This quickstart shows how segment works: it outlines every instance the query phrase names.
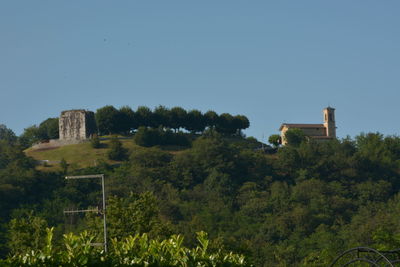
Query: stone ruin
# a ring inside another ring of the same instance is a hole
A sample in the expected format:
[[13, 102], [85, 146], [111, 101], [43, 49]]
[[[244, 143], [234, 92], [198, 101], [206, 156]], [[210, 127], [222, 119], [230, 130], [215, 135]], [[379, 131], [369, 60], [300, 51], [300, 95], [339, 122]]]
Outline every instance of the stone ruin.
[[96, 133], [96, 124], [94, 114], [93, 112], [84, 110], [69, 110], [65, 111], [62, 111], [59, 120], [59, 141], [72, 141], [85, 140], [89, 138], [92, 134]]
[[97, 133], [97, 128], [95, 120], [94, 113], [90, 111], [82, 110], [69, 110], [65, 111], [62, 111], [59, 120], [59, 139], [52, 139], [45, 142], [40, 142], [33, 145], [32, 148], [38, 150], [54, 149], [55, 148], [66, 145], [77, 144], [85, 142], [94, 134]]

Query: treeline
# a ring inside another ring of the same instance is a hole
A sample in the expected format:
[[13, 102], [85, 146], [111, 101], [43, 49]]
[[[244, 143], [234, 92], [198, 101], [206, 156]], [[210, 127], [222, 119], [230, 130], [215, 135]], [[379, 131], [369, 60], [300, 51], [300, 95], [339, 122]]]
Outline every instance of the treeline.
[[[194, 109], [187, 111], [180, 107], [174, 107], [170, 109], [160, 105], [152, 110], [144, 106], [139, 106], [136, 111], [127, 106], [124, 106], [118, 109], [111, 105], [108, 105], [98, 109], [95, 113], [98, 135], [107, 135], [114, 134], [129, 135], [133, 133], [140, 132], [140, 136], [137, 141], [145, 146], [170, 144], [181, 145], [186, 145], [190, 142], [188, 138], [176, 133], [184, 129], [191, 133], [202, 133], [207, 129], [213, 130], [225, 135], [240, 135], [242, 130], [247, 129], [250, 125], [248, 118], [243, 115], [232, 115], [228, 113], [217, 114], [215, 111], [207, 111], [204, 115], [201, 111]], [[59, 118], [48, 118], [38, 125], [34, 125], [24, 129], [23, 133], [19, 138], [20, 144], [25, 148], [30, 147], [33, 143], [59, 138]]]
[[218, 114], [213, 111], [207, 111], [204, 115], [201, 111], [193, 109], [188, 111], [180, 107], [174, 107], [170, 109], [160, 105], [152, 110], [150, 108], [143, 106], [138, 107], [136, 111], [127, 106], [122, 107], [118, 109], [110, 105], [98, 109], [95, 114], [99, 135], [118, 134], [128, 134], [136, 130], [140, 127], [168, 129], [172, 129], [176, 132], [183, 129], [192, 133], [201, 133], [206, 129], [213, 129], [220, 133], [229, 135], [238, 134], [243, 130], [250, 126], [248, 118], [243, 115], [238, 115], [234, 116], [227, 113]]

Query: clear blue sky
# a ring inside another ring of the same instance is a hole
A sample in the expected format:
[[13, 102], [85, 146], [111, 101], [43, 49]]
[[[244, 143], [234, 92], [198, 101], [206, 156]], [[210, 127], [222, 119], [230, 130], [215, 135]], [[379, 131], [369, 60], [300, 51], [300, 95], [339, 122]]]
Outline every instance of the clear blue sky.
[[400, 1], [355, 0], [351, 1], [182, 1], [136, 1], [132, 0], [110, 1], [44, 1], [5, 1], [0, 2], [0, 122], [20, 134], [28, 126], [39, 123], [49, 117], [57, 117], [62, 110], [79, 108], [93, 110], [109, 104], [119, 107], [127, 104], [134, 109], [143, 104], [152, 108], [158, 105], [181, 106], [187, 109], [214, 110], [219, 113], [244, 114], [250, 119], [251, 125], [245, 133], [258, 139], [277, 133], [281, 123], [322, 123], [322, 109], [329, 105], [335, 107], [339, 137], [354, 136], [362, 132], [379, 132], [392, 135], [400, 133], [399, 105], [400, 93]]

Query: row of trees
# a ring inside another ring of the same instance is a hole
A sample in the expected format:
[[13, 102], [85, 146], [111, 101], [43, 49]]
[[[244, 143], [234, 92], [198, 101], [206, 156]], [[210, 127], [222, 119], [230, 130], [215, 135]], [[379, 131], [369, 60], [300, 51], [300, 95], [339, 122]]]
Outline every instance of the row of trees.
[[[97, 109], [95, 116], [99, 135], [119, 134], [126, 135], [131, 133], [142, 127], [165, 130], [168, 129], [173, 129], [175, 133], [180, 129], [184, 129], [192, 133], [201, 133], [206, 129], [213, 129], [221, 133], [230, 135], [237, 134], [250, 126], [249, 120], [246, 116], [240, 115], [235, 116], [225, 113], [219, 115], [213, 111], [209, 111], [203, 114], [200, 110], [194, 110], [187, 111], [180, 107], [176, 107], [169, 109], [163, 106], [158, 106], [153, 110], [144, 106], [139, 106], [135, 112], [129, 106], [124, 106], [118, 109], [110, 105]], [[39, 124], [39, 126], [35, 125], [26, 128], [23, 133], [19, 138], [19, 143], [25, 148], [29, 147], [33, 144], [40, 141], [59, 138], [59, 118], [48, 118]]]
[[207, 128], [214, 129], [223, 134], [235, 134], [250, 126], [249, 120], [244, 115], [238, 115], [234, 116], [228, 113], [224, 113], [219, 115], [213, 111], [209, 111], [203, 114], [201, 111], [195, 109], [187, 111], [180, 107], [174, 107], [170, 109], [160, 105], [153, 110], [144, 106], [139, 106], [135, 112], [128, 105], [117, 109], [109, 104], [97, 110], [95, 115], [98, 129], [100, 135], [111, 134], [128, 134], [142, 126], [154, 128], [172, 129], [176, 132], [182, 128], [190, 132], [195, 133], [203, 132]]

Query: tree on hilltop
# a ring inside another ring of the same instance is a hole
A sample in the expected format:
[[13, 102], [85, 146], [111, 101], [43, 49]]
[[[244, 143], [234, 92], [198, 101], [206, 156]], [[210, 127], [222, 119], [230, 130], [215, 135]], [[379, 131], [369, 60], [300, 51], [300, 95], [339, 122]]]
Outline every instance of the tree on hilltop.
[[287, 140], [288, 145], [297, 146], [298, 146], [303, 142], [306, 140], [306, 136], [302, 130], [297, 128], [293, 128], [286, 131], [285, 136], [286, 142]]
[[100, 135], [105, 135], [115, 133], [119, 132], [118, 131], [118, 117], [119, 113], [117, 109], [111, 105], [108, 105], [101, 108], [97, 109], [95, 116], [98, 129]]
[[154, 127], [170, 128], [171, 127], [170, 118], [170, 110], [168, 109], [164, 106], [160, 105], [154, 109], [153, 116], [154, 123]]
[[247, 129], [250, 125], [250, 123], [247, 117], [243, 115], [236, 115], [233, 119], [233, 125], [240, 134], [241, 130]]
[[281, 143], [281, 139], [280, 135], [276, 134], [272, 134], [274, 135], [269, 136], [268, 142], [274, 146], [276, 149]]
[[38, 131], [38, 136], [41, 140], [58, 139], [59, 137], [59, 118], [49, 118], [39, 124]]
[[41, 122], [39, 126], [34, 125], [24, 129], [23, 135], [19, 136], [18, 141], [22, 148], [27, 148], [31, 146], [35, 143], [44, 140], [55, 139], [59, 139], [59, 118], [49, 118], [42, 122]]
[[136, 122], [139, 127], [141, 126], [148, 127], [153, 127], [154, 125], [153, 118], [153, 114], [150, 108], [143, 106], [139, 106], [136, 111], [135, 114], [135, 118]]
[[215, 111], [209, 110], [204, 115], [206, 123], [206, 124], [210, 129], [214, 129], [216, 126], [217, 125], [219, 116], [218, 115]]
[[7, 128], [4, 124], [0, 124], [0, 140], [4, 140], [8, 143], [11, 144], [16, 142], [17, 140], [17, 138], [15, 134], [11, 129]]
[[118, 111], [117, 119], [118, 123], [118, 132], [124, 134], [129, 134], [132, 130], [137, 128], [138, 126], [135, 122], [135, 114], [133, 110], [128, 106], [122, 106]]
[[204, 116], [203, 115], [199, 110], [193, 109], [194, 110], [190, 110], [187, 114], [187, 118], [185, 127], [186, 129], [187, 130], [193, 133], [199, 132], [203, 132], [205, 128], [206, 125]]
[[175, 130], [175, 133], [179, 128], [184, 127], [187, 117], [187, 111], [180, 107], [173, 107], [170, 111], [170, 127]]
[[39, 139], [38, 134], [38, 127], [35, 125], [33, 125], [29, 127], [24, 129], [24, 132], [19, 136], [18, 141], [22, 148], [27, 148], [31, 146], [36, 142], [38, 142]]
[[216, 127], [217, 131], [224, 134], [234, 134], [236, 131], [236, 129], [233, 123], [234, 123], [234, 118], [231, 114], [227, 113], [224, 113], [219, 116]]

